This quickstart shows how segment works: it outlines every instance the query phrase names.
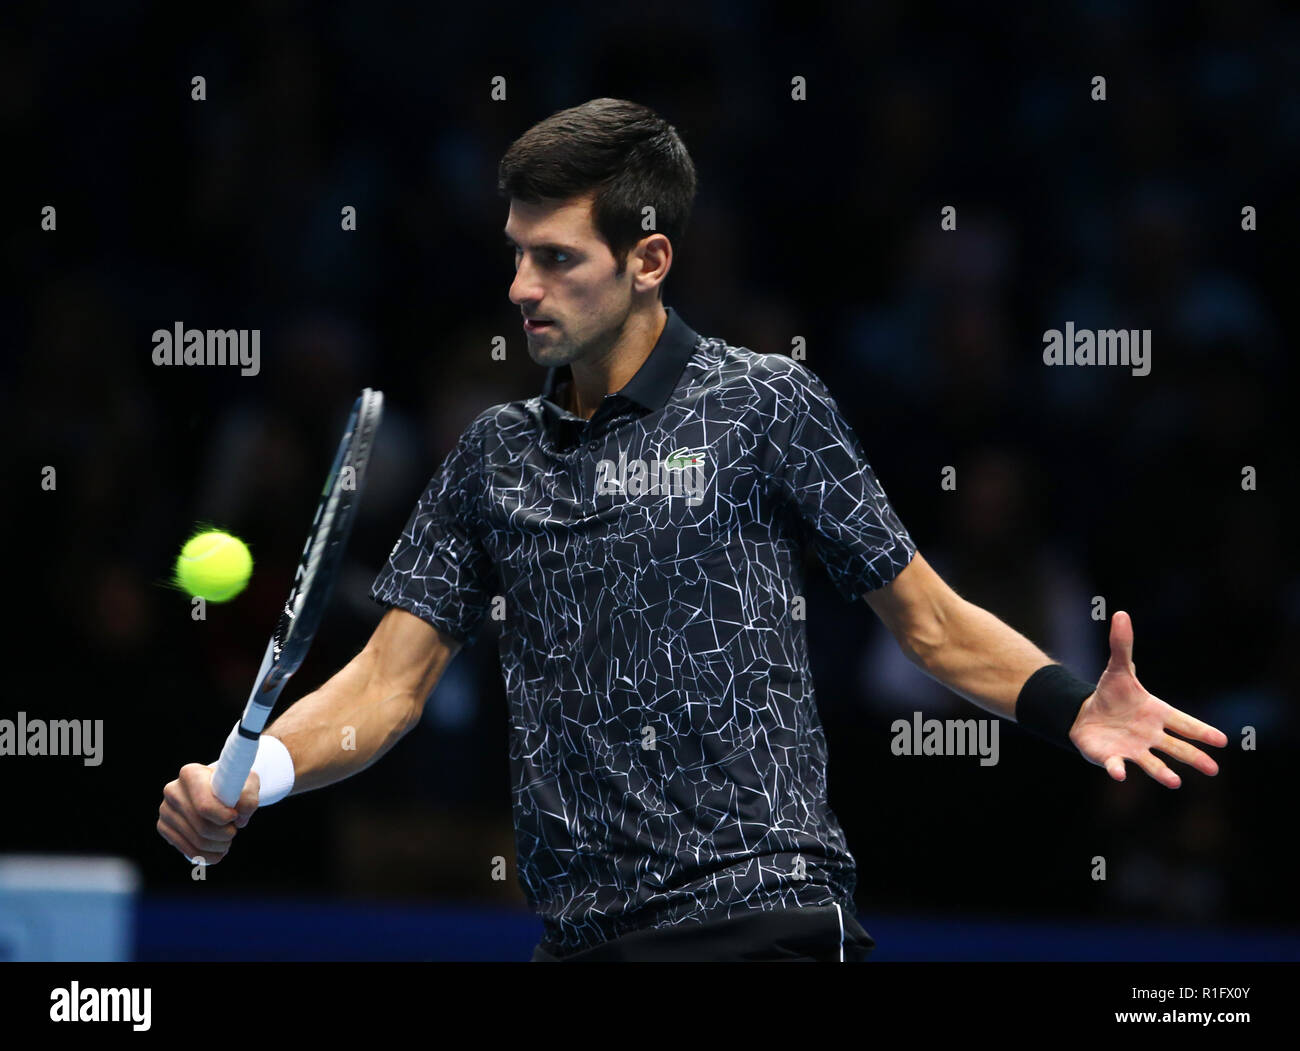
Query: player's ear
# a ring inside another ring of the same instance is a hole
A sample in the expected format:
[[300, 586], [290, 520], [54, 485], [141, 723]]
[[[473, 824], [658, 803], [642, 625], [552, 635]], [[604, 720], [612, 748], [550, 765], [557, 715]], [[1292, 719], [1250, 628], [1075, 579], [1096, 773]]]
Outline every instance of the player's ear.
[[634, 284], [648, 289], [652, 282], [658, 282], [660, 291], [672, 264], [672, 248], [668, 239], [663, 233], [655, 233], [641, 240], [632, 251], [640, 263], [639, 273]]

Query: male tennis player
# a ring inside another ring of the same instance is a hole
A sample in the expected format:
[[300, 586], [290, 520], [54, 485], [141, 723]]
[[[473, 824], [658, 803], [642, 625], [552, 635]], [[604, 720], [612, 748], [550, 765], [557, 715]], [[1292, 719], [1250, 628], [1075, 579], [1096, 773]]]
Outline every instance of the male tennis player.
[[[210, 792], [210, 768], [192, 763], [165, 790], [158, 831], [184, 853], [218, 862], [255, 807], [346, 778], [372, 764], [414, 725], [443, 670], [495, 606], [504, 613], [500, 646], [509, 705], [519, 881], [545, 927], [533, 960], [864, 960], [875, 942], [854, 918], [855, 863], [826, 795], [826, 753], [797, 600], [803, 590], [801, 552], [810, 544], [846, 598], [864, 597], [917, 666], [980, 708], [1027, 726], [1124, 779], [1126, 758], [1171, 789], [1181, 781], [1151, 750], [1155, 748], [1212, 776], [1218, 765], [1186, 739], [1223, 747], [1226, 736], [1149, 694], [1134, 677], [1131, 622], [1123, 612], [1112, 618], [1109, 663], [1098, 684], [1082, 683], [996, 617], [957, 596], [920, 557], [828, 390], [803, 364], [699, 336], [661, 297], [696, 192], [693, 163], [674, 129], [641, 105], [601, 98], [547, 118], [511, 145], [500, 166], [500, 190], [510, 201], [505, 233], [516, 264], [509, 299], [520, 307], [530, 357], [549, 369], [541, 396], [487, 409], [467, 428], [419, 500], [371, 594], [389, 608], [363, 651], [327, 683], [288, 709], [267, 731], [237, 811], [223, 807]], [[342, 726], [356, 727], [356, 750], [340, 748]]]

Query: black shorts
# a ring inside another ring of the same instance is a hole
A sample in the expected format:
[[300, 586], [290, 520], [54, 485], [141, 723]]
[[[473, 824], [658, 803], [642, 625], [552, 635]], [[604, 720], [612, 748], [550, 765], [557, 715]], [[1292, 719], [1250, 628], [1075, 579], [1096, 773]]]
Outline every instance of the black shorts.
[[824, 906], [762, 910], [702, 923], [688, 921], [672, 926], [636, 931], [588, 949], [558, 958], [538, 944], [530, 962], [865, 962], [876, 943], [850, 912], [835, 904]]

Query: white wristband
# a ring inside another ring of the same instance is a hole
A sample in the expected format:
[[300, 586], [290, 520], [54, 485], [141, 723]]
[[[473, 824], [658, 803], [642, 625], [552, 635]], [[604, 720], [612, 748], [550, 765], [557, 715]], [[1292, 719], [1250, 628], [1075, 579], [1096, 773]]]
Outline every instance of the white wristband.
[[[259, 777], [258, 807], [267, 806], [279, 801], [289, 795], [294, 785], [295, 773], [292, 758], [287, 748], [280, 739], [263, 733], [259, 736], [257, 750], [251, 772], [256, 772]], [[214, 762], [210, 767], [217, 766]]]
[[258, 749], [252, 769], [259, 774], [259, 806], [266, 806], [279, 801], [291, 793], [295, 779], [295, 772], [292, 758], [287, 748], [279, 738], [262, 733], [259, 737]]

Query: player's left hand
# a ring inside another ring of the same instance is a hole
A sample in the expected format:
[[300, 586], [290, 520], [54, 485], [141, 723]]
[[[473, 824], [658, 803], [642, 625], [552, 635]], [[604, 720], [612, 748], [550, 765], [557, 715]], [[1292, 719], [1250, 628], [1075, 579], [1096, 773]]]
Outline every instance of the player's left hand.
[[1069, 734], [1071, 742], [1088, 761], [1105, 768], [1113, 779], [1122, 783], [1126, 778], [1125, 759], [1134, 761], [1154, 780], [1174, 790], [1180, 786], [1181, 778], [1150, 750], [1157, 749], [1212, 777], [1219, 769], [1214, 760], [1186, 740], [1170, 735], [1170, 729], [1185, 738], [1222, 748], [1228, 743], [1225, 733], [1175, 708], [1146, 691], [1137, 680], [1132, 659], [1133, 631], [1130, 616], [1119, 610], [1112, 617], [1109, 640], [1111, 657], [1094, 693], [1084, 701]]

